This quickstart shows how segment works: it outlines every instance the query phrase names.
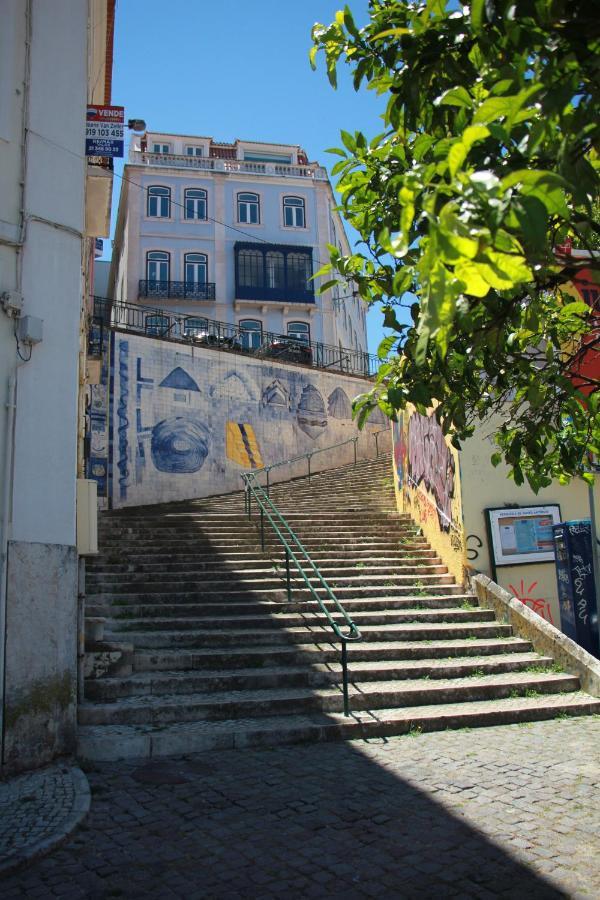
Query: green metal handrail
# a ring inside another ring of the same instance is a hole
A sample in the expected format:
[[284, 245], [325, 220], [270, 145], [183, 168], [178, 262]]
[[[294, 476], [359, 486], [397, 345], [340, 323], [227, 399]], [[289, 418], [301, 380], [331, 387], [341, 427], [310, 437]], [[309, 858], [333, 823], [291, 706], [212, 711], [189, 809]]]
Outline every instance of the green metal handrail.
[[[263, 487], [256, 482], [255, 473], [240, 474], [245, 487], [245, 507], [249, 520], [252, 516], [252, 496], [255, 500], [260, 511], [260, 525], [261, 545], [263, 552], [265, 548], [265, 536], [264, 523], [266, 518], [285, 550], [287, 597], [291, 601], [290, 561], [294, 564], [309, 591], [317, 602], [328, 623], [341, 643], [341, 653], [344, 711], [345, 717], [350, 715], [348, 689], [347, 642], [362, 640], [362, 635], [337, 598], [294, 531], [273, 502]], [[310, 569], [329, 600], [343, 619], [348, 630], [346, 634], [334, 619], [306, 573], [298, 557], [302, 559], [305, 566]]]

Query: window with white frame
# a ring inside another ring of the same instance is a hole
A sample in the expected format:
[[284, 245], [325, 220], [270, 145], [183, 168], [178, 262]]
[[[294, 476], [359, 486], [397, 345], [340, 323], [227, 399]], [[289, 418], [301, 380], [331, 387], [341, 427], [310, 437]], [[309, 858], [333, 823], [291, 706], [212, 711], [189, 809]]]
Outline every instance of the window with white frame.
[[203, 156], [203, 146], [189, 145], [185, 149], [186, 155], [192, 157], [199, 157]]
[[146, 275], [149, 286], [167, 282], [170, 280], [170, 257], [168, 252], [160, 251], [148, 251], [146, 261]]
[[208, 321], [206, 318], [192, 317], [187, 317], [184, 321], [184, 336], [193, 337], [208, 332]]
[[305, 202], [303, 198], [288, 196], [283, 198], [283, 208], [284, 226], [290, 228], [305, 228]]
[[161, 143], [153, 143], [153, 153], [159, 153], [166, 154], [170, 153], [170, 145]]
[[147, 334], [163, 336], [169, 333], [170, 327], [170, 320], [168, 316], [162, 315], [147, 315], [145, 318], [145, 330]]
[[147, 203], [147, 213], [148, 217], [154, 217], [169, 218], [171, 210], [171, 192], [170, 188], [161, 186], [152, 186], [148, 188]]
[[207, 283], [207, 258], [206, 254], [196, 253], [186, 253], [184, 259], [184, 273], [186, 285], [202, 285]]
[[244, 192], [237, 195], [237, 219], [238, 223], [255, 224], [260, 224], [260, 207], [259, 196], [255, 193]]
[[203, 189], [186, 189], [184, 193], [184, 217], [188, 220], [207, 220], [207, 191]]
[[295, 321], [297, 322], [289, 322], [287, 328], [288, 336], [294, 340], [306, 343], [310, 343], [310, 327], [307, 323]]
[[262, 341], [262, 323], [260, 320], [248, 319], [239, 321], [240, 335], [240, 339], [244, 350], [250, 351], [260, 348]]

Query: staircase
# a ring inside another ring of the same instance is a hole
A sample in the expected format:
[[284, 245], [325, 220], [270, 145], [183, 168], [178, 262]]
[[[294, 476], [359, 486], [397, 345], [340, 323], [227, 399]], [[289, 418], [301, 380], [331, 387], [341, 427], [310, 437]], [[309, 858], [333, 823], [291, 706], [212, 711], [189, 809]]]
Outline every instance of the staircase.
[[87, 644], [85, 698], [79, 709], [79, 753], [89, 760], [191, 753], [202, 750], [396, 734], [527, 721], [600, 712], [600, 702], [580, 692], [578, 678], [559, 670], [550, 658], [538, 656], [527, 641], [518, 638], [454, 580], [410, 520], [396, 511], [389, 456], [272, 487], [271, 494], [363, 635], [362, 642], [348, 645], [351, 717], [342, 716], [340, 649], [301, 579], [292, 577], [292, 601], [287, 601], [282, 550], [267, 525], [265, 553], [260, 551], [256, 512], [252, 522], [245, 517], [242, 493], [196, 501], [122, 510], [101, 516], [101, 553], [87, 564], [87, 611], [90, 639]]

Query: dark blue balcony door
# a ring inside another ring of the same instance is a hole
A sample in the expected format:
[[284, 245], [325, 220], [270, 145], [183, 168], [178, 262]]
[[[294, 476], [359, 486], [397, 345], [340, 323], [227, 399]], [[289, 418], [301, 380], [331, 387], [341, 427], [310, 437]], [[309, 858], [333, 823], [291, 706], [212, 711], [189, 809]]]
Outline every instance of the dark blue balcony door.
[[199, 285], [205, 285], [207, 281], [207, 257], [203, 254], [187, 254], [185, 258], [185, 279], [186, 285], [194, 286]]

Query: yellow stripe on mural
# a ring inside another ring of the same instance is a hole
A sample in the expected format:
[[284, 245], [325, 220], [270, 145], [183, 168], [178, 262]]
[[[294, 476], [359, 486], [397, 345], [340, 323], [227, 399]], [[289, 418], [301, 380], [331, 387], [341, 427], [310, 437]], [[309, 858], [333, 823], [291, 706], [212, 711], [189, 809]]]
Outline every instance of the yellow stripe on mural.
[[243, 467], [255, 469], [263, 467], [263, 461], [253, 428], [250, 424], [227, 421], [226, 426], [226, 452], [227, 458]]

